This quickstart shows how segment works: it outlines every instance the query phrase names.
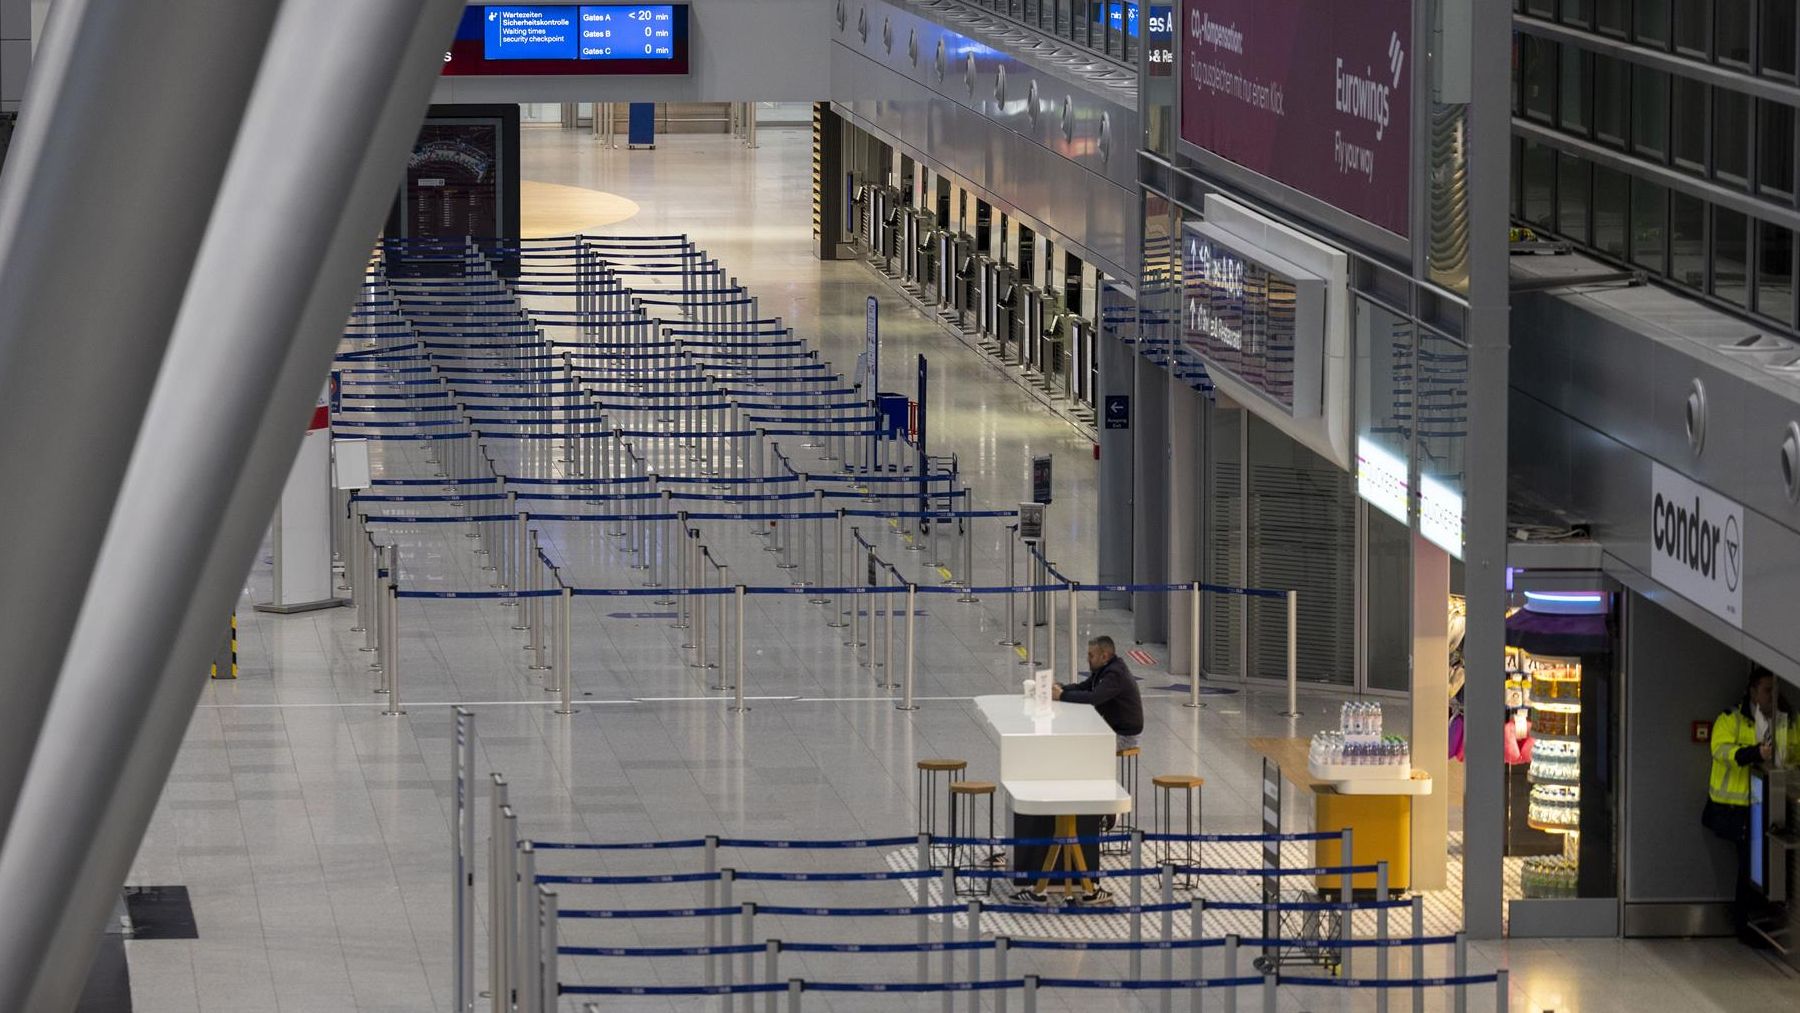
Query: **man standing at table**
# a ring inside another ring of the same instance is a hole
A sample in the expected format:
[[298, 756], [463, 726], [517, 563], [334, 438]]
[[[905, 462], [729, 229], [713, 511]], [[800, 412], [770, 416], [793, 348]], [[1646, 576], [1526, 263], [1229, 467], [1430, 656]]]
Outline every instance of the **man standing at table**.
[[1136, 680], [1124, 660], [1117, 656], [1113, 640], [1107, 636], [1100, 636], [1088, 641], [1087, 653], [1090, 675], [1083, 682], [1052, 685], [1052, 698], [1069, 703], [1091, 704], [1116, 734], [1116, 749], [1136, 748], [1144, 725], [1143, 706]]

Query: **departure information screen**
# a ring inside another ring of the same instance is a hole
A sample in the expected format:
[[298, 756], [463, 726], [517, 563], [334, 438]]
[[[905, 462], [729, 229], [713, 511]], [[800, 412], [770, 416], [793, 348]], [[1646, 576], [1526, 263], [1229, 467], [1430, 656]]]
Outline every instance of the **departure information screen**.
[[687, 4], [493, 4], [467, 7], [442, 72], [449, 75], [536, 75], [683, 74], [687, 72]]

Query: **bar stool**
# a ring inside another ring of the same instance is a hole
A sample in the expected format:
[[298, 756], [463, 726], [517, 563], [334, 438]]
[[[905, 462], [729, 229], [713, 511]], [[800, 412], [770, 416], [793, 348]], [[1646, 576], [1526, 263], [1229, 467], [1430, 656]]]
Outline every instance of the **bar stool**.
[[[1155, 810], [1153, 817], [1156, 832], [1160, 835], [1172, 834], [1173, 800], [1178, 791], [1183, 796], [1185, 814], [1184, 833], [1189, 836], [1195, 836], [1201, 823], [1201, 790], [1205, 780], [1199, 776], [1184, 774], [1166, 774], [1153, 777], [1153, 785], [1156, 791]], [[1163, 840], [1162, 861], [1191, 867], [1199, 865], [1201, 852], [1198, 841], [1178, 842]], [[1180, 889], [1193, 889], [1197, 884], [1197, 877], [1191, 874], [1176, 875], [1175, 884]]]
[[[1117, 818], [1110, 829], [1111, 834], [1128, 834], [1139, 827], [1136, 821], [1139, 789], [1139, 762], [1141, 751], [1139, 747], [1132, 746], [1116, 750], [1117, 771], [1119, 783], [1126, 788], [1132, 802], [1132, 808]], [[1129, 855], [1131, 850], [1130, 841], [1101, 844], [1100, 853], [1104, 855]]]
[[[951, 836], [961, 838], [975, 838], [975, 813], [978, 800], [984, 796], [987, 801], [987, 839], [995, 838], [995, 808], [996, 786], [994, 782], [957, 780], [949, 783], [949, 815]], [[987, 865], [991, 845], [958, 844], [952, 846], [950, 864], [954, 870]], [[956, 880], [956, 896], [970, 898], [991, 896], [993, 879], [985, 877]]]
[[[967, 760], [946, 758], [921, 759], [916, 763], [919, 792], [919, 810], [918, 833], [938, 837], [938, 798], [941, 793], [945, 797], [944, 808], [949, 811], [948, 789], [951, 782], [958, 780], [967, 768]], [[931, 868], [938, 868], [951, 863], [950, 849], [934, 845], [930, 849]]]

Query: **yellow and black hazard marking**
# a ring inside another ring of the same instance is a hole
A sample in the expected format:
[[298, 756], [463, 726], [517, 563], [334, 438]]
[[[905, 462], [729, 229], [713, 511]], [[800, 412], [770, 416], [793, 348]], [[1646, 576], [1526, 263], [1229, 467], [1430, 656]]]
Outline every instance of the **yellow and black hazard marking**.
[[[230, 617], [228, 637], [225, 648], [210, 666], [210, 677], [214, 679], [228, 678], [233, 679], [239, 678], [237, 627], [235, 612]], [[222, 666], [228, 668], [228, 674], [221, 673]]]

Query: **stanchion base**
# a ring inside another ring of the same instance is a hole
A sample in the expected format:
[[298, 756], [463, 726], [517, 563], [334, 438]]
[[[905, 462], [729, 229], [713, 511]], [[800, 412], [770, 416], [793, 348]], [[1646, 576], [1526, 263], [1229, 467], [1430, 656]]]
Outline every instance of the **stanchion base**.
[[579, 708], [564, 709], [558, 708], [553, 711], [554, 714], [561, 715], [570, 715], [581, 712]]
[[1297, 711], [1282, 711], [1278, 712], [1278, 716], [1293, 718], [1303, 716], [1303, 712]]
[[398, 710], [388, 709], [381, 712], [383, 716], [403, 716], [408, 712], [404, 710]]
[[996, 641], [996, 646], [1014, 647], [1021, 646], [1023, 642], [1016, 640], [1006, 639]]
[[[552, 666], [542, 665], [532, 665], [528, 666], [528, 671], [547, 671], [552, 670]], [[554, 690], [550, 690], [550, 692], [555, 692]]]
[[905, 551], [922, 551], [927, 547], [923, 544], [919, 543], [915, 543], [904, 546]]
[[[371, 653], [376, 651], [379, 649], [374, 647], [363, 646], [356, 649], [360, 652]], [[360, 632], [367, 632], [366, 631], [358, 631]]]
[[838, 621], [834, 621], [827, 624], [828, 628], [838, 629], [846, 628], [851, 624], [840, 620]]
[[799, 568], [800, 564], [791, 562], [784, 562], [776, 564], [778, 569], [790, 570]]
[[[828, 605], [832, 601], [828, 598], [810, 597], [806, 600], [811, 604], [818, 605]], [[807, 583], [803, 582], [800, 586], [811, 586]], [[840, 623], [839, 625], [844, 625]]]
[[645, 570], [651, 568], [651, 564], [646, 562], [642, 563], [636, 563], [630, 564], [630, 569], [637, 570]]
[[732, 705], [727, 708], [729, 712], [736, 713], [747, 713], [752, 709], [748, 706], [738, 706]]
[[342, 597], [330, 597], [312, 602], [291, 604], [269, 602], [253, 604], [253, 610], [260, 612], [278, 614], [293, 614], [347, 606], [351, 604], [350, 599]]
[[348, 629], [350, 632], [359, 633], [367, 633], [367, 627], [354, 626]]
[[1186, 702], [1182, 704], [1182, 707], [1190, 709], [1206, 709], [1208, 705], [1203, 702], [1196, 703], [1194, 702]]
[[909, 706], [901, 704], [896, 704], [895, 709], [902, 711], [916, 711], [920, 708], [916, 705]]
[[979, 597], [969, 594], [965, 594], [955, 599], [956, 602], [961, 603], [974, 603], [980, 601]]

